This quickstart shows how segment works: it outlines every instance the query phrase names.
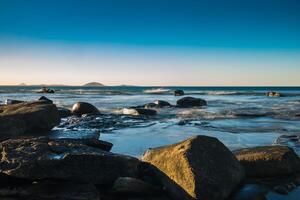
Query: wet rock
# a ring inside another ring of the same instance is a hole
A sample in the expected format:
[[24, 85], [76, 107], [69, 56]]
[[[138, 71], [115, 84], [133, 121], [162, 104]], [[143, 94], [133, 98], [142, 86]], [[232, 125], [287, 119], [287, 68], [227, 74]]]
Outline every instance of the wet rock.
[[46, 101], [50, 103], [53, 103], [53, 101], [44, 96], [42, 96], [37, 100], [41, 100]]
[[184, 95], [184, 91], [182, 90], [175, 90], [174, 93], [175, 96], [183, 96]]
[[267, 189], [259, 185], [253, 184], [246, 184], [240, 188], [230, 199], [233, 200], [264, 200], [266, 199]]
[[284, 195], [287, 195], [289, 192], [287, 188], [284, 186], [280, 185], [273, 188], [273, 189], [276, 193]]
[[10, 105], [0, 107], [0, 132], [2, 137], [6, 135], [11, 136], [17, 136], [29, 133], [44, 132], [51, 130], [55, 126], [59, 124], [60, 120], [59, 116], [58, 111], [55, 105], [50, 103], [46, 101], [35, 101], [31, 102], [27, 102]]
[[78, 102], [74, 104], [71, 111], [72, 111], [73, 114], [81, 116], [81, 115], [86, 114], [95, 113], [99, 113], [99, 111], [96, 107], [91, 104], [84, 102]]
[[133, 157], [110, 153], [94, 147], [88, 146], [83, 143], [69, 142], [61, 142], [58, 140], [51, 140], [42, 137], [41, 138], [7, 140], [0, 143], [0, 150], [2, 153], [0, 161], [0, 168], [1, 173], [14, 178], [18, 178], [30, 180], [55, 179], [78, 182], [105, 185], [113, 184], [118, 177], [135, 177], [137, 173], [140, 162], [139, 160]]
[[271, 97], [280, 97], [284, 96], [280, 93], [271, 91], [272, 92], [268, 92], [267, 91], [266, 96]]
[[178, 100], [177, 102], [177, 106], [183, 108], [193, 107], [206, 106], [207, 104], [208, 103], [204, 100], [199, 98], [188, 97], [184, 97], [184, 98]]
[[5, 105], [9, 105], [23, 103], [24, 101], [17, 100], [11, 99], [6, 99], [5, 101]]
[[123, 114], [126, 115], [143, 115], [152, 116], [157, 114], [157, 111], [155, 110], [150, 109], [134, 108], [124, 108], [123, 110]]
[[152, 185], [141, 180], [136, 178], [128, 177], [119, 177], [115, 182], [112, 188], [111, 193], [115, 195], [128, 196], [151, 196], [158, 195], [160, 191]]
[[176, 144], [161, 147], [148, 150], [143, 156], [142, 160], [151, 164], [157, 169], [155, 173], [159, 178], [171, 197], [175, 199], [191, 199], [218, 200], [227, 198], [233, 190], [237, 187], [244, 177], [244, 172], [243, 168], [232, 153], [218, 140], [214, 138], [206, 136], [196, 136]]
[[144, 106], [146, 109], [153, 108], [158, 108], [169, 107], [173, 106], [171, 104], [165, 101], [159, 100], [155, 101], [153, 103], [149, 103]]
[[72, 113], [69, 109], [61, 107], [58, 107], [58, 111], [60, 118], [65, 118], [73, 115], [72, 114]]
[[60, 181], [39, 181], [31, 184], [23, 185], [19, 185], [0, 188], [0, 195], [1, 199], [10, 197], [12, 198], [36, 200], [95, 200], [100, 200], [100, 195], [96, 187], [91, 184]]
[[42, 87], [42, 89], [36, 93], [55, 93], [55, 91], [46, 87]]
[[247, 148], [235, 151], [234, 152], [237, 158], [244, 167], [246, 172], [246, 176], [251, 177], [272, 177], [293, 174], [300, 170], [300, 160], [299, 158], [292, 149], [285, 146], [260, 146], [262, 147]]

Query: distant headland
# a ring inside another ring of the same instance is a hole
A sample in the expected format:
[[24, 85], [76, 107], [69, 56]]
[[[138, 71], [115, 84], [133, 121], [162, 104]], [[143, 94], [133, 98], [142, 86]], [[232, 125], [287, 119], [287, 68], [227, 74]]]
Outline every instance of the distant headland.
[[86, 86], [84, 87], [91, 86], [95, 86], [99, 87], [104, 86], [104, 85], [98, 82], [91, 82], [87, 83], [81, 86]]

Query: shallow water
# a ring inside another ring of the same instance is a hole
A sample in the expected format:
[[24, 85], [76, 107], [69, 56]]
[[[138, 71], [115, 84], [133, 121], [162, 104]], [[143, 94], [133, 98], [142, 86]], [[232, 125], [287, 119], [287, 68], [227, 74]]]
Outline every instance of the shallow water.
[[[194, 135], [201, 134], [216, 137], [231, 149], [261, 145], [273, 144], [280, 135], [300, 134], [300, 117], [295, 116], [300, 113], [300, 87], [294, 87], [285, 88], [239, 87], [165, 87], [161, 89], [157, 87], [63, 87], [54, 87], [57, 93], [44, 95], [53, 100], [59, 106], [70, 108], [75, 102], [82, 101], [94, 104], [104, 115], [90, 119], [94, 123], [77, 124], [71, 127], [64, 124], [64, 119], [61, 126], [54, 129], [51, 134], [62, 137], [76, 137], [87, 136], [99, 130], [101, 134], [101, 139], [111, 141], [114, 145], [112, 152], [124, 153], [140, 157], [147, 148], [174, 143]], [[195, 108], [190, 109], [168, 108], [158, 109], [158, 115], [150, 118], [129, 118], [119, 115], [121, 108], [140, 105], [157, 100], [165, 100], [174, 105], [179, 98], [172, 95], [173, 89], [183, 89], [188, 96], [198, 97], [207, 100], [208, 106], [199, 109]], [[6, 99], [33, 100], [38, 98], [42, 95], [37, 93], [39, 87], [2, 87], [0, 89], [0, 101], [4, 102]], [[275, 91], [283, 93], [285, 97], [265, 97], [266, 91]], [[299, 152], [299, 147], [292, 146]], [[111, 126], [108, 122], [115, 122]]]

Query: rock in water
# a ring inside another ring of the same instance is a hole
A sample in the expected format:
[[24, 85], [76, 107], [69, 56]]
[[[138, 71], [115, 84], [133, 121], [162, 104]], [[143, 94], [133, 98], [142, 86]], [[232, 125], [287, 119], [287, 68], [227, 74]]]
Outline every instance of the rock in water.
[[69, 109], [61, 107], [58, 107], [58, 111], [60, 118], [65, 118], [73, 115], [72, 114], [72, 113]]
[[204, 100], [199, 98], [188, 97], [184, 97], [184, 98], [178, 100], [177, 102], [177, 106], [183, 108], [193, 107], [206, 106], [207, 104], [208, 103]]
[[91, 104], [84, 102], [78, 102], [74, 104], [72, 108], [72, 113], [76, 115], [80, 115], [80, 116], [84, 114], [97, 113], [99, 113], [99, 111], [96, 107]]
[[86, 183], [110, 185], [119, 177], [135, 177], [138, 170], [138, 166], [140, 162], [137, 158], [115, 154], [101, 150], [101, 149], [88, 146], [84, 143], [73, 142], [70, 140], [61, 143], [60, 140], [50, 140], [44, 137], [42, 138], [6, 140], [0, 143], [0, 151], [2, 152], [0, 162], [0, 172], [11, 177], [29, 180], [54, 179]]
[[260, 146], [262, 147], [247, 148], [239, 150], [234, 151], [237, 158], [244, 167], [248, 177], [272, 177], [286, 175], [295, 173], [300, 171], [300, 159], [292, 149], [285, 146]]
[[10, 105], [0, 107], [0, 130], [1, 136], [18, 136], [27, 133], [43, 132], [51, 130], [55, 126], [59, 124], [60, 120], [59, 116], [58, 111], [55, 105], [46, 101], [35, 101], [31, 102], [27, 102]]
[[175, 90], [174, 93], [175, 96], [183, 96], [184, 95], [184, 91], [182, 90]]
[[143, 156], [142, 160], [155, 166], [161, 173], [157, 172], [157, 173], [166, 189], [174, 199], [180, 199], [189, 200], [193, 199], [210, 200], [221, 200], [227, 198], [233, 190], [237, 187], [244, 177], [244, 172], [243, 168], [229, 149], [226, 148], [220, 141], [215, 138], [204, 136], [196, 136], [176, 144], [161, 147], [148, 150]]
[[17, 100], [11, 99], [6, 99], [5, 101], [5, 105], [10, 105], [14, 104], [23, 103], [24, 101]]
[[155, 115], [157, 114], [156, 110], [149, 109], [137, 108], [124, 108], [123, 110], [123, 114], [126, 115], [146, 115], [150, 116]]
[[276, 92], [268, 92], [267, 91], [266, 96], [271, 97], [281, 97], [284, 96], [280, 93]]
[[53, 101], [44, 96], [41, 96], [38, 100], [48, 101], [49, 103], [53, 103]]
[[149, 103], [144, 106], [146, 109], [153, 108], [158, 108], [169, 107], [173, 106], [168, 102], [160, 100], [156, 100], [158, 101], [154, 101], [153, 103]]

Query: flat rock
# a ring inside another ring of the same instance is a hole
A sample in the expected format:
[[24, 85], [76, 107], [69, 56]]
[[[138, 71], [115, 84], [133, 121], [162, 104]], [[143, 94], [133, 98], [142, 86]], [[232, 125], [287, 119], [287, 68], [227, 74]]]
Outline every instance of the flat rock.
[[260, 146], [262, 147], [247, 148], [239, 150], [233, 151], [239, 161], [244, 166], [246, 173], [247, 177], [271, 177], [287, 175], [295, 173], [300, 170], [300, 159], [292, 149], [288, 147], [284, 146]]
[[187, 97], [186, 97], [179, 99], [177, 102], [177, 106], [182, 108], [195, 107], [206, 106], [207, 104], [208, 103], [204, 100], [199, 98]]
[[11, 105], [1, 106], [0, 109], [0, 132], [2, 137], [6, 135], [11, 136], [16, 136], [23, 135], [27, 133], [40, 132], [45, 132], [51, 130], [53, 127], [58, 125], [60, 121], [60, 117], [59, 116], [58, 111], [55, 105], [46, 101], [34, 101], [30, 102], [25, 102]]
[[215, 138], [206, 136], [196, 136], [173, 145], [165, 146], [148, 150], [143, 156], [142, 160], [149, 163], [155, 167], [158, 170], [155, 172], [172, 198], [177, 199], [188, 199], [217, 200], [226, 199], [230, 194], [237, 187], [244, 177], [244, 172], [243, 168], [229, 149], [226, 148], [220, 141]]
[[0, 143], [0, 151], [2, 152], [0, 164], [0, 170], [2, 174], [7, 175], [14, 178], [18, 178], [30, 180], [53, 179], [99, 184], [113, 184], [118, 177], [135, 177], [137, 172], [140, 161], [133, 157], [110, 153], [94, 147], [86, 145], [87, 144], [68, 141], [61, 142], [58, 140], [50, 140], [44, 137], [39, 138], [23, 139], [7, 140]]

